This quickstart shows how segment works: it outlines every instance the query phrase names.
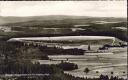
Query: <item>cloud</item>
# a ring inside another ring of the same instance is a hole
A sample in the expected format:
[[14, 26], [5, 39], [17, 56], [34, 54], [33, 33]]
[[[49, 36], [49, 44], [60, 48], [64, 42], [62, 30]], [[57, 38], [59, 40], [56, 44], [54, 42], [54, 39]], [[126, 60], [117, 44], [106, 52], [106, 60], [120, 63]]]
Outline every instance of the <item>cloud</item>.
[[0, 8], [1, 10], [0, 15], [3, 16], [32, 16], [49, 15], [70, 15], [85, 16], [89, 16], [106, 17], [126, 17], [127, 15], [127, 5], [126, 1], [36, 1], [38, 2], [32, 1], [15, 1], [11, 2], [0, 2], [1, 3]]

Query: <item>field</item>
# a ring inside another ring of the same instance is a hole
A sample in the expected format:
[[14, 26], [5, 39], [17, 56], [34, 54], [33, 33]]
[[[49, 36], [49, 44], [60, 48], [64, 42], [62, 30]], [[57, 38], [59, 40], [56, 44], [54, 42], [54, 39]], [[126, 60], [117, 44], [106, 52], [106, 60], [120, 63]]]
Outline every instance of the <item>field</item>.
[[[125, 78], [127, 77], [127, 48], [111, 48], [108, 50], [114, 53], [112, 54], [105, 55], [93, 56], [88, 56], [86, 55], [82, 56], [84, 55], [79, 56], [67, 55], [59, 55], [49, 56], [53, 61], [44, 60], [40, 60], [40, 63], [43, 64], [55, 64], [60, 63], [61, 60], [66, 60], [68, 57], [68, 61], [71, 62], [78, 64], [78, 68], [77, 70], [69, 71], [65, 71], [65, 73], [67, 73], [71, 74], [75, 76], [84, 77], [97, 77], [101, 74], [106, 74], [110, 76], [113, 75]], [[85, 68], [89, 68], [90, 70], [90, 72], [86, 74], [84, 71]], [[95, 45], [91, 47], [95, 48], [98, 46]], [[113, 72], [113, 74], [110, 73]]]
[[114, 37], [104, 36], [61, 36], [57, 37], [31, 37], [17, 38], [12, 38], [7, 41], [9, 42], [13, 42], [17, 41], [22, 42], [28, 42], [28, 43], [32, 42], [33, 43], [34, 42], [46, 43], [50, 44], [48, 43], [54, 44], [52, 43], [61, 44], [69, 44], [67, 45], [72, 44], [111, 44], [115, 42], [115, 38]]

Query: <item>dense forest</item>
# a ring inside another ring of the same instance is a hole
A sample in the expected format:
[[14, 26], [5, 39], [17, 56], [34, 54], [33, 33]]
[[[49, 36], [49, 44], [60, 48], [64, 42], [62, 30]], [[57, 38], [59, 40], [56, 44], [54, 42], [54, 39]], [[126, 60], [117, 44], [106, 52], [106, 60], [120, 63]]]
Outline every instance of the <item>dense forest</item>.
[[[47, 52], [51, 50], [47, 48], [49, 47], [44, 47], [44, 50], [48, 49], [46, 50], [48, 51], [42, 51], [37, 47], [30, 46], [26, 46], [16, 45], [12, 43], [11, 43], [4, 42], [0, 43], [0, 60], [1, 58], [0, 65], [0, 73], [3, 74], [7, 74], [5, 73], [12, 74], [19, 74], [17, 73], [24, 74], [38, 73], [46, 73], [48, 70], [48, 73], [54, 72], [50, 70], [53, 68], [50, 69], [50, 65], [42, 65], [38, 62], [35, 63], [37, 64], [33, 64], [31, 61], [36, 59], [37, 60], [51, 60], [48, 57], [48, 56]], [[53, 65], [53, 67], [55, 66], [63, 70], [71, 70], [76, 69], [79, 67], [76, 64], [67, 62], [62, 62], [62, 63], [55, 65]], [[56, 52], [57, 52], [58, 49], [55, 49]], [[55, 54], [56, 54], [56, 53], [52, 53]], [[71, 52], [70, 50], [69, 52]], [[46, 71], [43, 71], [44, 70]]]

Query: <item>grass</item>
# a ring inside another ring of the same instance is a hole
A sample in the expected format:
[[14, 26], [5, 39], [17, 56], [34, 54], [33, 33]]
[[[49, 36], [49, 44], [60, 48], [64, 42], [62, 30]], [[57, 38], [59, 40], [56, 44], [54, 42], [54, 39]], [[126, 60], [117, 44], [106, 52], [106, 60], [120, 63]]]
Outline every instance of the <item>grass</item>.
[[[88, 67], [91, 71], [86, 75], [90, 77], [95, 77], [93, 76], [98, 77], [102, 72], [102, 74], [106, 74], [110, 76], [111, 76], [111, 72], [113, 71], [116, 76], [118, 75], [120, 77], [125, 77], [126, 79], [126, 76], [127, 72], [123, 73], [124, 72], [122, 71], [127, 71], [127, 57], [122, 57], [123, 55], [127, 55], [127, 49], [125, 48], [126, 49], [122, 48], [119, 48], [121, 49], [121, 52], [119, 53], [115, 53], [112, 55], [106, 55], [105, 57], [103, 56], [99, 56], [99, 60], [96, 56], [88, 56], [84, 55], [80, 56], [74, 56], [70, 55], [62, 56], [64, 55], [59, 56], [53, 55], [55, 56], [50, 56], [48, 57], [55, 59], [53, 58], [57, 59], [55, 58], [60, 59], [65, 59], [65, 61], [67, 57], [70, 63], [71, 62], [78, 64], [78, 69], [76, 70], [66, 72], [68, 71], [65, 72], [68, 73], [69, 73], [76, 76], [86, 77], [85, 75], [87, 74], [83, 72], [86, 67]], [[52, 64], [53, 63], [55, 64], [61, 62], [59, 61], [41, 61], [43, 62], [39, 61], [42, 63], [48, 63]], [[116, 49], [113, 51], [118, 50], [120, 51], [118, 48], [114, 48]], [[97, 71], [100, 73], [96, 74], [96, 72]], [[92, 47], [95, 46], [97, 45], [93, 45]], [[122, 74], [123, 74], [125, 75], [123, 76]], [[124, 53], [125, 51], [126, 53]]]

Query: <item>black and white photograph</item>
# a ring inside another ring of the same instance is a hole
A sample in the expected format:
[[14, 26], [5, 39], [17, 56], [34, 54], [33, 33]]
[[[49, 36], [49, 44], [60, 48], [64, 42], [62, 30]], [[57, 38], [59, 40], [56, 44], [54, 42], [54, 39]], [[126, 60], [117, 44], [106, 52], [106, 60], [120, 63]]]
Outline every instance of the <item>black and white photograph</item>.
[[127, 64], [127, 51], [128, 43], [127, 45], [128, 40], [127, 31], [127, 0], [105, 0], [103, 1], [0, 1], [0, 80], [128, 80], [127, 75], [128, 75], [127, 70], [128, 65]]

